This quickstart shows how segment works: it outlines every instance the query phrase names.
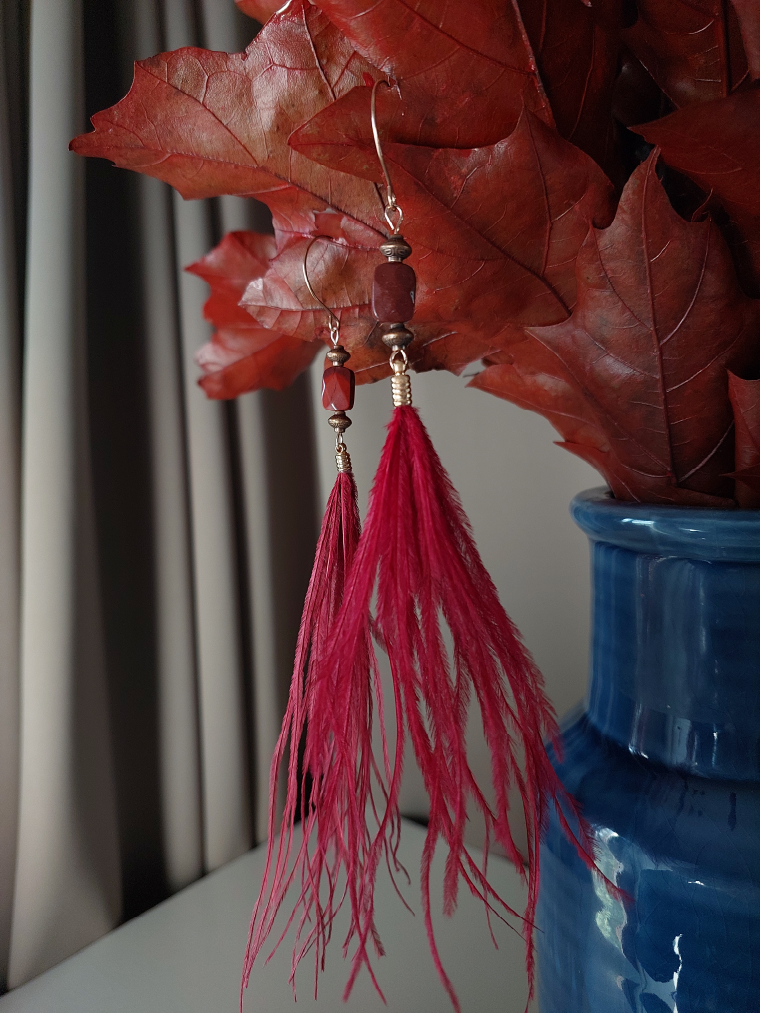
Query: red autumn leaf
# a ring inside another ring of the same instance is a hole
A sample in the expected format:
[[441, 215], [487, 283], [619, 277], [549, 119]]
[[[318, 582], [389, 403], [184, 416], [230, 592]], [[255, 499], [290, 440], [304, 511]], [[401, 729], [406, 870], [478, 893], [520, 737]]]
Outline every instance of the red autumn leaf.
[[760, 89], [754, 88], [719, 100], [679, 110], [661, 119], [632, 128], [650, 143], [659, 147], [666, 162], [695, 180], [706, 192], [715, 194], [730, 214], [760, 216]]
[[[496, 144], [474, 149], [436, 149], [413, 145], [383, 144], [398, 201], [404, 210], [404, 233], [415, 251], [418, 286], [415, 323], [442, 323], [475, 333], [507, 323], [547, 323], [564, 319], [575, 300], [574, 258], [592, 220], [605, 225], [612, 213], [612, 186], [593, 161], [526, 111], [510, 136]], [[292, 135], [290, 145], [316, 161], [380, 184], [382, 177], [369, 130], [369, 107], [366, 89], [358, 89], [353, 106], [329, 107]]]
[[280, 390], [289, 385], [311, 362], [322, 347], [321, 343], [307, 343], [261, 327], [238, 304], [249, 281], [265, 272], [275, 248], [274, 237], [250, 232], [235, 232], [227, 235], [217, 247], [187, 270], [205, 279], [211, 287], [211, 294], [204, 307], [204, 315], [217, 329], [209, 343], [199, 350], [196, 359], [204, 374], [199, 383], [209, 397], [221, 399], [233, 398], [248, 391], [265, 387]]
[[734, 412], [735, 424], [735, 461], [736, 469], [731, 475], [736, 481], [736, 499], [740, 506], [746, 508], [760, 508], [760, 379], [746, 380], [730, 372], [729, 377], [729, 393]]
[[189, 47], [136, 63], [134, 82], [127, 96], [114, 106], [92, 117], [94, 131], [75, 138], [70, 147], [81, 154], [108, 158], [116, 164], [166, 180], [188, 199], [228, 194], [260, 197], [273, 211], [276, 229], [313, 230], [315, 214], [331, 206], [340, 210], [361, 209], [364, 220], [380, 226], [379, 203], [373, 187], [359, 180], [330, 173], [287, 148], [286, 138], [298, 125], [362, 81], [370, 67], [320, 12], [304, 0], [292, 0], [285, 10], [273, 16], [243, 54], [224, 54]]
[[[591, 7], [579, 0], [524, 0], [520, 5], [493, 0], [475, 5], [469, 0], [443, 5], [434, 0], [411, 9], [403, 0], [386, 0], [373, 6], [365, 0], [327, 0], [321, 6], [361, 51], [399, 86], [396, 91], [380, 91], [381, 115], [386, 137], [396, 142], [449, 147], [480, 147], [500, 140], [513, 130], [524, 106], [550, 125], [605, 166], [614, 165], [613, 135], [610, 105], [618, 58], [620, 0], [606, 0]], [[340, 116], [348, 96], [339, 99], [333, 114]]]
[[417, 0], [412, 4], [405, 0], [321, 0], [320, 8], [364, 57], [401, 87], [401, 97], [387, 97], [383, 122], [394, 141], [449, 147], [471, 147], [494, 143], [513, 131], [524, 106], [551, 126], [553, 119], [516, 0], [447, 0]]
[[632, 128], [649, 142], [660, 147], [664, 159], [669, 165], [690, 177], [707, 193], [717, 198], [734, 223], [732, 248], [736, 251], [741, 280], [752, 296], [760, 295], [760, 90], [753, 88], [720, 100], [683, 109], [661, 119]]
[[750, 76], [754, 80], [760, 77], [760, 7], [756, 0], [731, 0], [735, 12], [738, 19]]
[[609, 453], [609, 443], [599, 425], [592, 409], [583, 397], [583, 393], [554, 351], [527, 332], [506, 350], [485, 358], [486, 367], [471, 380], [468, 385], [506, 399], [522, 407], [545, 415], [563, 437], [567, 447], [576, 444], [595, 448], [604, 453]]
[[537, 61], [540, 75], [560, 134], [589, 154], [605, 169], [614, 167], [614, 132], [610, 114], [613, 88], [618, 68], [621, 15], [621, 0], [605, 0], [601, 3], [586, 4], [580, 0], [522, 0], [520, 5], [526, 30]]
[[736, 13], [729, 0], [637, 0], [638, 18], [634, 25], [623, 32], [625, 42], [669, 98], [678, 107], [713, 100], [729, 95], [747, 80], [747, 63]]
[[279, 10], [283, 5], [282, 0], [235, 0], [237, 7], [245, 14], [263, 24]]
[[[744, 370], [756, 354], [756, 335], [760, 317], [757, 303], [741, 294], [724, 240], [712, 222], [686, 223], [672, 209], [655, 173], [656, 153], [634, 172], [624, 191], [615, 220], [607, 230], [591, 229], [578, 257], [578, 303], [570, 319], [550, 327], [530, 329], [531, 334], [557, 356], [608, 442], [609, 449], [576, 444], [569, 447], [601, 470], [618, 498], [655, 502], [716, 503], [715, 495], [730, 496], [730, 487], [721, 477], [731, 466], [733, 417], [728, 397], [727, 368]], [[547, 398], [542, 411], [555, 411], [555, 404]]]

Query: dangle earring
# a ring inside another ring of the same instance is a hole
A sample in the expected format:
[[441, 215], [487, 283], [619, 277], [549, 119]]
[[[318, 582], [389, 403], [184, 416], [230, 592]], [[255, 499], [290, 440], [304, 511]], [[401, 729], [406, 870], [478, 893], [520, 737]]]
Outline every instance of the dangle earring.
[[[479, 810], [485, 823], [485, 857], [492, 842], [497, 842], [527, 879], [528, 901], [522, 919], [532, 996], [534, 966], [532, 937], [539, 879], [539, 842], [553, 804], [563, 828], [586, 863], [595, 869], [591, 835], [572, 798], [566, 793], [547, 756], [544, 739], [558, 740], [556, 717], [544, 692], [542, 676], [499, 600], [497, 591], [481, 560], [459, 498], [413, 403], [407, 351], [414, 337], [407, 325], [414, 313], [416, 280], [413, 268], [405, 262], [413, 250], [400, 233], [403, 216], [391, 182], [377, 127], [375, 100], [378, 87], [391, 85], [381, 79], [372, 87], [371, 128], [385, 185], [384, 204], [390, 235], [379, 247], [386, 260], [373, 273], [372, 306], [390, 354], [393, 412], [371, 495], [367, 517], [320, 672], [339, 683], [356, 664], [356, 650], [364, 651], [364, 635], [369, 627], [390, 658], [396, 718], [396, 755], [387, 784], [386, 807], [373, 840], [357, 919], [358, 941], [347, 994], [362, 963], [369, 966], [365, 943], [375, 936], [372, 893], [381, 855], [393, 855], [405, 737], [410, 737], [429, 797], [430, 811], [421, 872], [425, 923], [435, 966], [456, 1009], [459, 1002], [441, 963], [433, 932], [430, 905], [430, 863], [439, 838], [447, 847], [443, 905], [445, 914], [454, 911], [460, 877], [484, 903], [488, 915], [517, 916], [497, 894], [487, 877], [486, 860], [480, 866], [466, 849], [465, 832], [468, 811]], [[476, 699], [491, 757], [491, 799], [477, 780], [467, 758], [466, 732], [468, 707]], [[519, 791], [527, 829], [527, 855], [520, 854], [510, 826], [510, 787]], [[448, 628], [451, 652], [447, 651], [441, 620]], [[376, 592], [376, 617], [370, 621], [370, 605]]]
[[[358, 926], [372, 838], [365, 817], [367, 810], [378, 810], [377, 791], [384, 784], [372, 754], [372, 692], [379, 694], [379, 673], [371, 650], [369, 629], [360, 631], [352, 645], [352, 663], [336, 674], [324, 670], [324, 655], [359, 542], [360, 526], [357, 492], [345, 435], [352, 422], [346, 413], [354, 407], [355, 377], [346, 364], [352, 355], [340, 344], [340, 321], [313, 291], [307, 269], [309, 251], [318, 238], [330, 241], [328, 236], [314, 236], [305, 249], [302, 274], [310, 295], [327, 313], [331, 347], [322, 380], [322, 407], [333, 412], [327, 421], [334, 431], [337, 478], [327, 503], [301, 621], [288, 705], [273, 759], [270, 780], [269, 846], [263, 878], [250, 923], [240, 991], [240, 1010], [254, 960], [270, 935], [289, 888], [294, 887], [293, 907], [285, 928], [272, 951], [276, 950], [292, 923], [297, 924], [291, 978], [295, 996], [295, 968], [307, 951], [314, 949], [315, 972], [324, 967], [324, 953], [334, 917], [348, 895], [352, 912], [350, 938]], [[287, 751], [287, 801], [277, 838], [278, 782]], [[389, 776], [382, 712], [378, 726], [385, 756], [385, 781]]]

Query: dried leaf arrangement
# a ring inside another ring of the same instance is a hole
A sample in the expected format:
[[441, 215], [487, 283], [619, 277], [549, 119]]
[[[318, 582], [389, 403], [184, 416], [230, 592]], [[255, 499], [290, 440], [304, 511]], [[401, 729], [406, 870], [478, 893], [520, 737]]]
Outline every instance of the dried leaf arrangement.
[[388, 375], [387, 356], [369, 311], [371, 277], [384, 227], [368, 118], [370, 87], [380, 76], [399, 85], [379, 95], [378, 115], [399, 200], [404, 203], [418, 286], [412, 368], [461, 371], [478, 360], [486, 366], [469, 384], [544, 414], [561, 434], [562, 445], [598, 467], [619, 499], [712, 506], [760, 506], [760, 331], [757, 300], [760, 288], [760, 5], [749, 0], [460, 0], [450, 3], [397, 0], [294, 0], [274, 14], [275, 2], [240, 0], [244, 11], [268, 22], [243, 55], [187, 48], [138, 63], [131, 91], [119, 104], [93, 117], [94, 131], [73, 141], [73, 149], [167, 180], [187, 198], [232, 194], [254, 196], [271, 209], [275, 236], [233, 232], [191, 270], [208, 280], [212, 291], [205, 311], [217, 331], [198, 357], [204, 390], [211, 398], [230, 398], [250, 389], [284, 387], [318, 355], [316, 306], [303, 285], [300, 269], [304, 247], [316, 233], [334, 237], [314, 268], [324, 299], [337, 309], [359, 384]]

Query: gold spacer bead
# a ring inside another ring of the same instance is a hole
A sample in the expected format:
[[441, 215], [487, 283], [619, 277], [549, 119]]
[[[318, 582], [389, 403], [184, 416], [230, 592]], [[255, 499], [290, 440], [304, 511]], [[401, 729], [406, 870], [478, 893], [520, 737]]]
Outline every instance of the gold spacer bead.
[[337, 345], [326, 353], [327, 358], [334, 366], [341, 366], [351, 358], [351, 354], [341, 345]]
[[382, 243], [379, 248], [381, 253], [391, 262], [400, 262], [409, 257], [412, 253], [412, 249], [408, 242], [402, 236], [398, 235], [389, 238]]
[[382, 336], [382, 340], [387, 347], [393, 349], [402, 349], [408, 346], [413, 339], [414, 335], [401, 324], [392, 324]]
[[343, 412], [337, 412], [328, 418], [329, 425], [338, 433], [344, 432], [352, 423], [351, 419]]
[[412, 406], [412, 397], [410, 377], [405, 373], [394, 373], [391, 379], [392, 397], [394, 407], [408, 406]]

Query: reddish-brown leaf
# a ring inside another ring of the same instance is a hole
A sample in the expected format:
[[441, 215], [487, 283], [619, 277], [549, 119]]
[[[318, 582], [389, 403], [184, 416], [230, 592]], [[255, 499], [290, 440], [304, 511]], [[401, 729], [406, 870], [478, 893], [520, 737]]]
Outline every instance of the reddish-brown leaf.
[[396, 141], [448, 147], [474, 147], [496, 142], [512, 131], [524, 106], [548, 124], [553, 124], [551, 108], [545, 94], [516, 0], [414, 0], [320, 0], [320, 7], [353, 45], [384, 75], [401, 85], [401, 99], [386, 99], [385, 120], [387, 135]]
[[758, 304], [741, 293], [724, 240], [711, 221], [685, 223], [672, 209], [655, 173], [656, 153], [634, 172], [625, 189], [614, 223], [606, 230], [591, 229], [578, 257], [579, 301], [569, 321], [530, 332], [558, 356], [604, 433], [610, 449], [571, 447], [602, 470], [616, 495], [622, 499], [690, 503], [706, 502], [706, 494], [729, 496], [731, 489], [721, 477], [731, 466], [733, 418], [728, 397], [727, 368], [746, 370], [757, 351]]
[[735, 419], [735, 461], [736, 469], [731, 475], [736, 481], [736, 499], [740, 506], [746, 508], [760, 508], [760, 379], [746, 380], [729, 372], [729, 392]]
[[485, 368], [472, 379], [468, 385], [506, 399], [522, 407], [545, 415], [567, 443], [594, 447], [603, 452], [609, 452], [609, 444], [589, 404], [584, 400], [582, 391], [555, 352], [540, 342], [527, 331], [507, 349], [485, 357]]
[[[374, 267], [383, 260], [376, 248], [363, 247], [341, 233], [338, 222], [333, 222], [331, 233], [336, 239], [313, 244], [309, 252], [308, 268], [310, 279], [321, 300], [331, 307], [341, 323], [341, 343], [352, 353], [350, 364], [358, 383], [372, 382], [390, 375], [388, 348], [383, 344], [380, 330], [371, 313], [369, 302]], [[316, 335], [328, 341], [327, 315], [312, 298], [304, 282], [302, 268], [310, 237], [292, 235], [272, 259], [265, 274], [252, 280], [245, 291], [241, 305], [262, 325], [307, 341]], [[407, 352], [415, 370], [444, 369], [457, 373], [495, 347], [493, 342], [464, 337], [444, 323], [423, 321], [415, 324], [415, 340]], [[491, 333], [499, 329], [494, 324]]]
[[716, 101], [679, 110], [661, 119], [632, 128], [650, 143], [660, 147], [664, 161], [694, 179], [706, 192], [715, 194], [730, 214], [760, 216], [760, 89], [754, 88]]
[[754, 80], [760, 77], [760, 6], [756, 0], [731, 0], [734, 9], [738, 19], [750, 76]]
[[274, 237], [250, 232], [235, 232], [227, 235], [217, 247], [187, 270], [205, 279], [211, 287], [211, 294], [204, 307], [204, 316], [217, 328], [211, 341], [198, 351], [196, 359], [203, 372], [200, 384], [209, 397], [220, 399], [234, 398], [243, 393], [263, 387], [280, 390], [289, 385], [311, 362], [323, 346], [320, 342], [304, 342], [263, 327], [253, 320], [238, 304], [249, 280], [264, 273], [275, 250]]
[[344, 212], [359, 211], [361, 220], [380, 226], [380, 208], [374, 188], [360, 180], [334, 174], [287, 148], [286, 138], [297, 126], [363, 80], [370, 67], [323, 14], [304, 0], [292, 0], [286, 9], [272, 17], [243, 54], [216, 53], [189, 47], [136, 63], [134, 83], [125, 99], [91, 118], [95, 131], [77, 137], [70, 147], [81, 154], [108, 158], [118, 165], [166, 180], [188, 199], [227, 194], [257, 196], [272, 209], [277, 229], [311, 232], [315, 214], [331, 206]]
[[557, 127], [561, 135], [589, 154], [605, 169], [612, 168], [615, 162], [613, 125], [610, 113], [613, 88], [618, 68], [621, 16], [621, 0], [602, 0], [589, 5], [581, 0], [521, 0], [520, 5], [525, 26]]
[[747, 63], [736, 13], [730, 0], [637, 0], [638, 18], [635, 24], [623, 32], [625, 42], [675, 105], [679, 107], [727, 96], [747, 80]]
[[666, 162], [692, 179], [724, 207], [733, 224], [729, 236], [744, 287], [752, 296], [760, 296], [760, 90], [754, 88], [720, 100], [680, 110], [659, 120], [632, 128], [649, 142], [659, 146]]
[[279, 10], [283, 5], [281, 0], [235, 0], [237, 7], [245, 14], [263, 24]]
[[[606, 225], [612, 214], [612, 185], [593, 161], [526, 111], [511, 135], [497, 144], [469, 150], [428, 148], [412, 145], [384, 144], [384, 151], [399, 201], [404, 211], [404, 234], [415, 250], [418, 279], [416, 322], [444, 323], [474, 333], [506, 323], [547, 323], [564, 319], [575, 300], [574, 258], [591, 221]], [[369, 131], [369, 106], [366, 88], [354, 92], [354, 106], [343, 105], [339, 117], [331, 106], [291, 136], [290, 146], [325, 165], [379, 183], [382, 178]]]

